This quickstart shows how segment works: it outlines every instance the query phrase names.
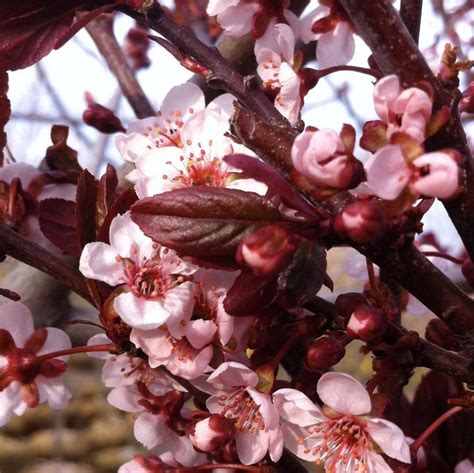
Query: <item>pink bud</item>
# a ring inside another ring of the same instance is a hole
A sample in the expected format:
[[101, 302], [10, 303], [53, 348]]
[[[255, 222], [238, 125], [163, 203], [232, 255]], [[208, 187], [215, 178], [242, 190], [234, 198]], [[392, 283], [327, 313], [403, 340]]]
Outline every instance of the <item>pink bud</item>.
[[118, 132], [126, 132], [119, 118], [109, 109], [95, 102], [92, 96], [88, 91], [85, 95], [88, 103], [88, 107], [83, 114], [83, 121], [88, 125], [93, 127], [99, 131], [106, 134], [112, 134]]
[[361, 305], [353, 312], [347, 325], [347, 330], [348, 334], [364, 341], [369, 342], [382, 336], [388, 327], [388, 319], [384, 313], [382, 313], [377, 307], [366, 305]]
[[347, 320], [354, 311], [358, 307], [364, 304], [367, 304], [367, 300], [364, 295], [354, 292], [339, 295], [335, 302], [335, 309], [336, 313], [342, 316]]
[[448, 350], [458, 350], [459, 348], [458, 343], [454, 334], [451, 330], [442, 320], [436, 318], [431, 320], [430, 320], [426, 327], [425, 334], [426, 339], [431, 342]]
[[195, 448], [203, 452], [210, 453], [219, 450], [232, 440], [234, 436], [234, 425], [232, 421], [221, 415], [213, 414], [208, 417], [196, 423], [192, 429], [190, 436], [190, 439]]
[[388, 225], [385, 215], [379, 206], [374, 203], [368, 202], [356, 202], [348, 205], [337, 217], [335, 221], [335, 231], [341, 235], [346, 235], [355, 242], [363, 244], [368, 243], [373, 243], [379, 241], [387, 231]]
[[345, 346], [343, 342], [335, 338], [325, 336], [320, 338], [308, 348], [306, 356], [306, 365], [313, 370], [324, 370], [338, 363], [345, 355]]
[[247, 237], [239, 246], [236, 257], [239, 264], [247, 265], [253, 272], [256, 276], [264, 276], [275, 275], [287, 266], [290, 262], [296, 247], [293, 236], [283, 227], [276, 225], [269, 225], [262, 227]]

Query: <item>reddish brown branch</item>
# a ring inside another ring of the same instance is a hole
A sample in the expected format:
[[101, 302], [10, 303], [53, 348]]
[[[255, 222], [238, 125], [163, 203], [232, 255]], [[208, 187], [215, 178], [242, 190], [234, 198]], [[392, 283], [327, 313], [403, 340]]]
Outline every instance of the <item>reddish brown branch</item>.
[[456, 199], [444, 203], [450, 217], [459, 233], [470, 256], [474, 259], [474, 227], [473, 223], [474, 209], [474, 163], [459, 116], [457, 109], [458, 91], [454, 91], [451, 96], [436, 79], [408, 30], [389, 0], [340, 0], [356, 27], [358, 32], [372, 51], [376, 60], [384, 74], [397, 74], [404, 86], [413, 86], [423, 79], [432, 85], [435, 92], [435, 107], [448, 106], [451, 110], [451, 119], [448, 125], [426, 143], [428, 151], [449, 147], [457, 148], [463, 159], [463, 180], [462, 191]]
[[126, 58], [113, 32], [113, 21], [111, 17], [105, 15], [94, 20], [87, 25], [86, 29], [94, 41], [99, 51], [103, 56], [112, 72], [115, 76], [125, 97], [130, 104], [135, 114], [139, 118], [144, 118], [154, 116], [155, 112], [147, 98], [142, 88], [136, 79], [134, 71], [128, 63]]
[[400, 15], [404, 23], [411, 35], [414, 41], [418, 44], [420, 29], [421, 20], [422, 14], [422, 6], [423, 0], [401, 0], [400, 11]]
[[0, 225], [0, 251], [55, 278], [88, 301], [93, 303], [90, 296], [85, 282], [85, 278], [75, 269], [62, 262], [59, 258], [55, 256], [32, 241], [26, 239], [5, 225]]
[[213, 88], [219, 88], [234, 95], [245, 106], [262, 117], [267, 121], [274, 120], [278, 122], [286, 122], [267, 97], [253, 81], [246, 80], [233, 65], [229, 64], [222, 56], [216, 48], [209, 47], [203, 43], [189, 30], [176, 24], [163, 10], [158, 3], [154, 3], [147, 11], [145, 15], [126, 7], [120, 9], [141, 24], [161, 34], [182, 52], [207, 68], [209, 72], [206, 78], [208, 85]]

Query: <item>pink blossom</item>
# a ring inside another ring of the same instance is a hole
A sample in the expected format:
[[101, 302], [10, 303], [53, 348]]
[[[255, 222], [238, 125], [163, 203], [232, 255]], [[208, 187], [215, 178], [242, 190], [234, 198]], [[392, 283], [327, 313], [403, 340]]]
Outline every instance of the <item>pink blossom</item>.
[[336, 132], [330, 129], [324, 129], [318, 130], [312, 129], [308, 129], [297, 136], [293, 144], [291, 155], [293, 164], [297, 170], [317, 186], [325, 186], [335, 188], [344, 188], [349, 184], [353, 177], [355, 159], [348, 155], [342, 140]]
[[374, 106], [378, 115], [384, 123], [388, 125], [387, 132], [387, 138], [391, 137], [394, 132], [404, 132], [421, 144], [425, 139], [425, 135], [426, 127], [431, 117], [432, 111], [432, 100], [424, 90], [414, 87], [404, 90], [401, 87], [398, 77], [394, 75], [390, 75], [379, 80], [374, 87]]
[[190, 435], [191, 441], [196, 448], [201, 451], [211, 453], [216, 451], [222, 448], [234, 438], [235, 431], [233, 422], [221, 415], [213, 414], [195, 423], [191, 430]]
[[443, 199], [453, 198], [459, 192], [459, 167], [452, 153], [439, 151], [420, 155], [410, 163], [406, 160], [400, 145], [390, 144], [382, 148], [366, 162], [367, 183], [371, 191], [380, 198], [387, 200], [394, 200], [400, 195], [407, 185], [410, 185], [412, 190], [418, 194]]
[[455, 466], [454, 473], [474, 473], [474, 463], [469, 459], [464, 459]]
[[93, 242], [85, 246], [80, 259], [80, 270], [88, 278], [100, 280], [112, 286], [120, 286], [124, 289], [115, 297], [114, 307], [121, 318], [130, 326], [145, 329], [153, 329], [163, 324], [173, 314], [191, 314], [193, 309], [195, 286], [192, 282], [185, 279], [198, 269], [180, 259], [173, 251], [159, 246], [143, 234], [127, 213], [114, 218], [110, 227], [110, 245], [102, 242]]
[[236, 429], [235, 437], [238, 456], [241, 462], [246, 465], [252, 464], [261, 461], [268, 451], [272, 461], [278, 461], [281, 456], [283, 447], [283, 439], [279, 424], [278, 412], [272, 403], [270, 395], [259, 391], [257, 387], [259, 379], [257, 374], [242, 364], [234, 362], [225, 362], [218, 367], [209, 377], [207, 381], [212, 386], [211, 390], [213, 394], [206, 402], [209, 412], [222, 415], [233, 421]]
[[293, 389], [282, 389], [275, 392], [273, 396], [274, 402], [286, 422], [282, 426], [286, 447], [300, 458], [324, 464], [327, 471], [337, 473], [345, 471], [367, 471], [381, 473], [388, 473], [393, 471], [385, 462], [380, 452], [405, 463], [411, 463], [408, 443], [402, 431], [394, 424], [384, 419], [367, 417], [372, 408], [369, 394], [359, 382], [346, 373], [325, 373], [318, 382], [317, 389], [318, 395], [325, 405], [323, 409], [313, 403], [305, 394]]
[[67, 367], [67, 357], [63, 356], [52, 359], [37, 359], [42, 355], [66, 349], [71, 347], [71, 343], [67, 335], [62, 331], [56, 328], [42, 328], [34, 330], [32, 315], [27, 307], [20, 303], [14, 302], [8, 302], [0, 305], [0, 426], [8, 422], [12, 414], [22, 415], [27, 407], [34, 408], [39, 404], [46, 402], [54, 409], [63, 409], [72, 395], [66, 389], [61, 378]]
[[131, 386], [125, 386], [114, 388], [108, 395], [108, 402], [119, 409], [137, 414], [134, 429], [135, 438], [147, 448], [151, 449], [164, 444], [183, 466], [194, 466], [201, 454], [195, 451], [189, 438], [184, 432], [180, 413], [184, 402], [182, 393], [175, 391], [164, 392], [142, 384], [138, 383]]
[[257, 72], [262, 79], [265, 87], [271, 90], [278, 92], [275, 102], [276, 108], [289, 120], [291, 124], [295, 124], [299, 118], [300, 111], [302, 106], [302, 100], [300, 91], [301, 81], [295, 70], [299, 67], [299, 64], [295, 64], [295, 37], [291, 27], [285, 24], [280, 23], [269, 27], [264, 35], [255, 42], [255, 53], [258, 65]]

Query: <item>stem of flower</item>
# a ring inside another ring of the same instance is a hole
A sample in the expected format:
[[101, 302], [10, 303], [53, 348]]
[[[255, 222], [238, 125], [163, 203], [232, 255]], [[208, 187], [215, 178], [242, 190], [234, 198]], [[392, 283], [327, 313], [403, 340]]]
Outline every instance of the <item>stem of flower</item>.
[[270, 364], [275, 374], [281, 361], [285, 354], [298, 342], [302, 335], [301, 333], [296, 333], [287, 340], [273, 358]]
[[55, 352], [47, 353], [36, 358], [35, 361], [37, 362], [41, 362], [58, 357], [82, 353], [95, 352], [109, 352], [114, 350], [118, 347], [114, 344], [105, 344], [101, 345], [96, 345], [75, 347], [68, 349], [60, 350]]
[[443, 258], [452, 262], [456, 264], [461, 265], [464, 263], [464, 260], [455, 257], [448, 254], [436, 251], [426, 251], [422, 253], [427, 257], [438, 257]]
[[410, 447], [410, 449], [413, 455], [416, 455], [417, 451], [430, 435], [446, 421], [453, 416], [464, 409], [460, 406], [455, 406], [446, 412], [433, 422], [416, 440]]
[[361, 73], [372, 76], [376, 79], [379, 79], [384, 76], [380, 72], [373, 69], [355, 66], [345, 65], [338, 65], [340, 66], [335, 66], [324, 69], [317, 71], [319, 78], [321, 78], [331, 74], [335, 72], [345, 71], [349, 71]]
[[375, 272], [373, 263], [367, 257], [366, 259], [366, 263], [367, 271], [370, 287], [374, 293], [376, 290], [376, 286], [377, 288], [376, 281]]

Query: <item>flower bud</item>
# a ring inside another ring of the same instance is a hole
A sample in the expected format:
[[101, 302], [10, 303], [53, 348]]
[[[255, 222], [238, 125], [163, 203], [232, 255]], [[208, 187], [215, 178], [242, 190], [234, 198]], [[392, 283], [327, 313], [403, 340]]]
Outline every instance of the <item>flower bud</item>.
[[358, 307], [364, 304], [367, 304], [367, 300], [363, 294], [354, 292], [350, 293], [342, 294], [337, 297], [335, 304], [335, 309], [336, 313], [342, 316], [347, 320], [354, 311]]
[[119, 118], [109, 109], [95, 102], [92, 96], [88, 91], [85, 95], [88, 106], [83, 115], [83, 122], [90, 126], [105, 134], [112, 134], [118, 132], [126, 132]]
[[347, 330], [348, 334], [364, 341], [369, 342], [381, 337], [385, 332], [388, 327], [388, 317], [376, 307], [367, 305], [361, 305], [353, 312], [347, 325]]
[[149, 67], [150, 63], [147, 53], [150, 45], [150, 41], [147, 29], [137, 25], [129, 30], [126, 37], [125, 50], [126, 55], [130, 58], [135, 69], [145, 68]]
[[456, 350], [459, 348], [457, 340], [455, 335], [452, 331], [442, 320], [436, 318], [429, 321], [426, 328], [425, 333], [425, 338], [429, 341], [448, 350]]
[[308, 348], [306, 356], [306, 365], [313, 370], [324, 370], [338, 363], [345, 355], [345, 347], [342, 341], [332, 337], [325, 337], [320, 338]]
[[250, 268], [256, 276], [266, 276], [275, 275], [285, 268], [291, 261], [294, 252], [296, 247], [293, 237], [285, 228], [277, 225], [268, 225], [259, 229], [244, 240], [238, 248], [236, 258], [239, 264], [243, 264]]
[[385, 215], [378, 205], [371, 202], [356, 202], [346, 206], [344, 210], [336, 217], [335, 224], [335, 229], [338, 234], [342, 235], [346, 235], [354, 242], [362, 244], [373, 243], [381, 239], [387, 231], [388, 225]]
[[222, 415], [213, 414], [208, 417], [196, 423], [192, 429], [190, 435], [190, 439], [195, 448], [203, 452], [210, 453], [219, 450], [232, 440], [234, 436], [234, 423]]

